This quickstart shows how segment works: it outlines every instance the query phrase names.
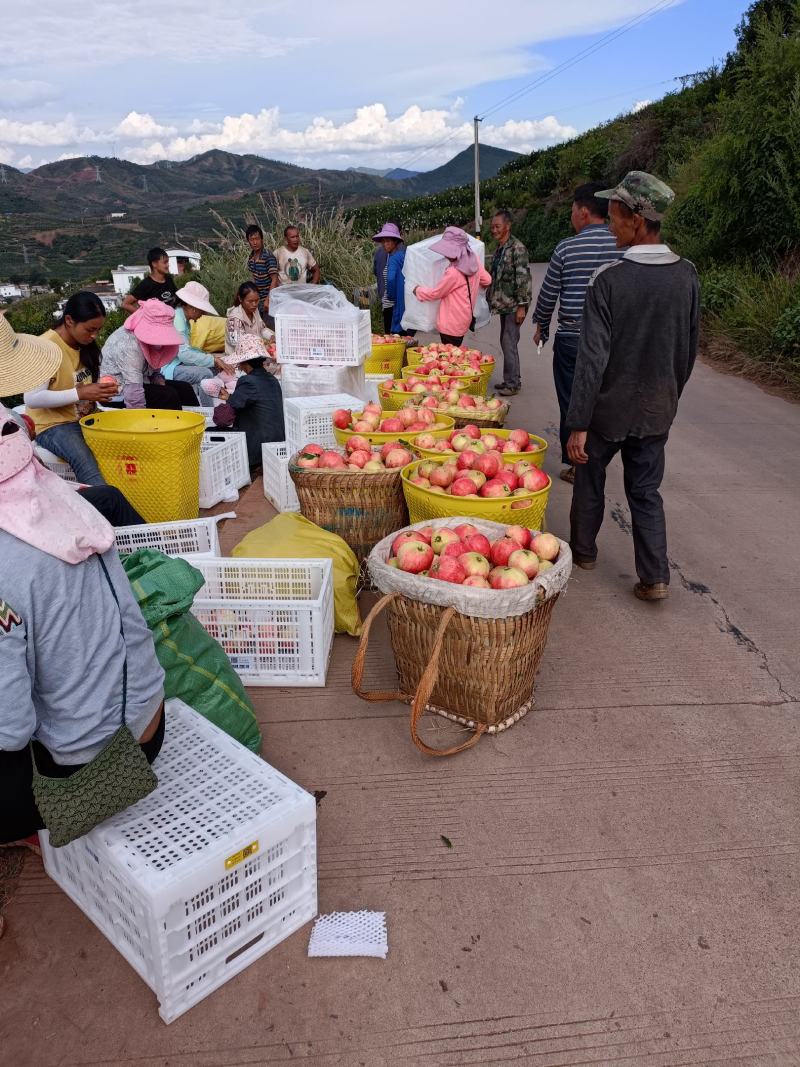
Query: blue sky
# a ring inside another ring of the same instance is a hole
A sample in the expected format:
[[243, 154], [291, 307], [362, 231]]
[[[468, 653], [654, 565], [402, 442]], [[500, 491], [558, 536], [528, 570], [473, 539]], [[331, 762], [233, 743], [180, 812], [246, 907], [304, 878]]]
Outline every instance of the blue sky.
[[[79, 18], [63, 0], [40, 0], [33, 9], [19, 5], [4, 15], [4, 37], [15, 44], [0, 57], [0, 162], [25, 167], [77, 154], [118, 155], [145, 163], [161, 158], [180, 159], [215, 146], [313, 166], [404, 166], [425, 170], [440, 164], [470, 142], [472, 115], [492, 108], [506, 96], [655, 7], [659, 0], [557, 0], [494, 0], [491, 6], [471, 0], [405, 0], [401, 6], [355, 0], [260, 0], [241, 8], [221, 0], [173, 0], [167, 5], [145, 0], [125, 8], [109, 6], [101, 0], [82, 0]], [[660, 0], [660, 8], [602, 49], [513, 102], [501, 106], [484, 122], [483, 140], [520, 152], [551, 144], [670, 90], [674, 76], [700, 70], [723, 58], [735, 43], [734, 29], [748, 5], [747, 0]]]

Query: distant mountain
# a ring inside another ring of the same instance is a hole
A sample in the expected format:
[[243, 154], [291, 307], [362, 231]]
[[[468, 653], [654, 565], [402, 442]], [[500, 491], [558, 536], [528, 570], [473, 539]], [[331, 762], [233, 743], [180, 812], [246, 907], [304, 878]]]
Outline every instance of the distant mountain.
[[408, 170], [401, 168], [395, 168], [384, 173], [383, 175], [387, 180], [400, 181], [416, 177], [420, 172]]
[[[474, 170], [474, 162], [473, 147], [468, 147], [443, 165], [431, 171], [421, 173], [414, 177], [403, 182], [406, 189], [405, 195], [415, 196], [438, 193], [446, 189], [472, 183]], [[482, 180], [494, 177], [502, 166], [519, 157], [517, 153], [487, 145], [480, 145], [480, 175]]]

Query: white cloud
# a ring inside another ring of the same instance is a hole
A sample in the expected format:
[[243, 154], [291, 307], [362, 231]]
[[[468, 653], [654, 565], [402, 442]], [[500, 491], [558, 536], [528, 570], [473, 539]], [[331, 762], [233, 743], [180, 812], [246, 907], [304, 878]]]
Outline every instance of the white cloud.
[[115, 135], [126, 138], [143, 139], [175, 135], [178, 131], [175, 126], [160, 125], [150, 114], [141, 114], [136, 111], [130, 111], [114, 130]]
[[641, 111], [652, 103], [652, 100], [648, 99], [640, 100], [635, 102], [630, 110], [634, 113]]

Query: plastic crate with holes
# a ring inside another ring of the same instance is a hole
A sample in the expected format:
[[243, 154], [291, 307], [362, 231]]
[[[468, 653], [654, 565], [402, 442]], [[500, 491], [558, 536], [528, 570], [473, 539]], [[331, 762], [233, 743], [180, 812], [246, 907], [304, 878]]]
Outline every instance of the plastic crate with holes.
[[306, 444], [315, 442], [326, 448], [337, 448], [336, 440], [333, 432], [332, 415], [339, 408], [362, 410], [365, 403], [356, 396], [348, 394], [327, 394], [329, 395], [286, 398], [284, 402], [284, 415], [286, 442], [290, 456]]
[[115, 529], [117, 549], [121, 555], [127, 555], [145, 547], [158, 550], [169, 556], [204, 556], [217, 557], [221, 555], [217, 525], [221, 520], [237, 517], [234, 512], [199, 519], [119, 527]]
[[296, 686], [321, 687], [325, 684], [333, 636], [333, 585], [331, 560], [325, 559], [216, 559], [192, 558], [192, 564], [204, 574], [205, 584], [195, 597], [191, 610], [211, 636], [218, 641], [246, 686]]
[[300, 508], [295, 486], [289, 474], [288, 465], [289, 454], [286, 442], [262, 444], [262, 479], [264, 495], [278, 512], [298, 512]]
[[310, 317], [279, 314], [275, 316], [276, 348], [278, 361], [282, 364], [294, 363], [330, 366], [360, 366], [372, 351], [370, 311], [359, 311], [357, 316], [337, 320], [332, 316], [323, 320]]
[[170, 1023], [317, 915], [315, 798], [177, 699], [167, 701], [165, 742], [154, 766], [159, 781], [156, 791], [60, 850], [50, 847], [46, 831], [41, 834], [45, 870], [114, 945], [158, 997], [161, 1019]]
[[209, 509], [224, 500], [238, 500], [238, 490], [250, 482], [250, 477], [245, 433], [230, 433], [206, 432], [201, 440], [199, 508]]

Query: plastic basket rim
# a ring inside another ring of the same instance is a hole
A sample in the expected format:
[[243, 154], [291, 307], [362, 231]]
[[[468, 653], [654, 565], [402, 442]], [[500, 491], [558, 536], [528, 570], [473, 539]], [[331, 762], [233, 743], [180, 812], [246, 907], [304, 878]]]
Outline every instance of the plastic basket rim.
[[110, 434], [116, 434], [129, 437], [154, 433], [164, 436], [170, 434], [185, 433], [189, 430], [199, 430], [203, 433], [206, 428], [205, 417], [198, 413], [187, 411], [176, 411], [168, 409], [148, 409], [136, 409], [137, 415], [143, 411], [154, 417], [158, 415], [183, 416], [194, 421], [167, 428], [156, 427], [133, 429], [113, 426], [95, 425], [93, 420], [101, 420], [106, 416], [115, 417], [130, 409], [120, 409], [120, 411], [105, 411], [85, 416], [79, 420], [81, 426], [91, 433], [100, 432]]
[[[544, 457], [549, 448], [548, 441], [534, 434], [529, 434], [529, 438], [539, 443], [539, 447], [526, 452], [514, 452], [502, 453], [504, 464], [508, 462], [518, 462], [534, 455]], [[435, 451], [428, 449], [421, 449], [417, 447], [415, 449], [423, 459], [433, 459], [460, 454], [454, 450], [448, 450], [448, 452]], [[485, 431], [488, 435], [492, 433], [509, 435], [511, 431], [499, 427], [481, 430], [481, 437]]]

